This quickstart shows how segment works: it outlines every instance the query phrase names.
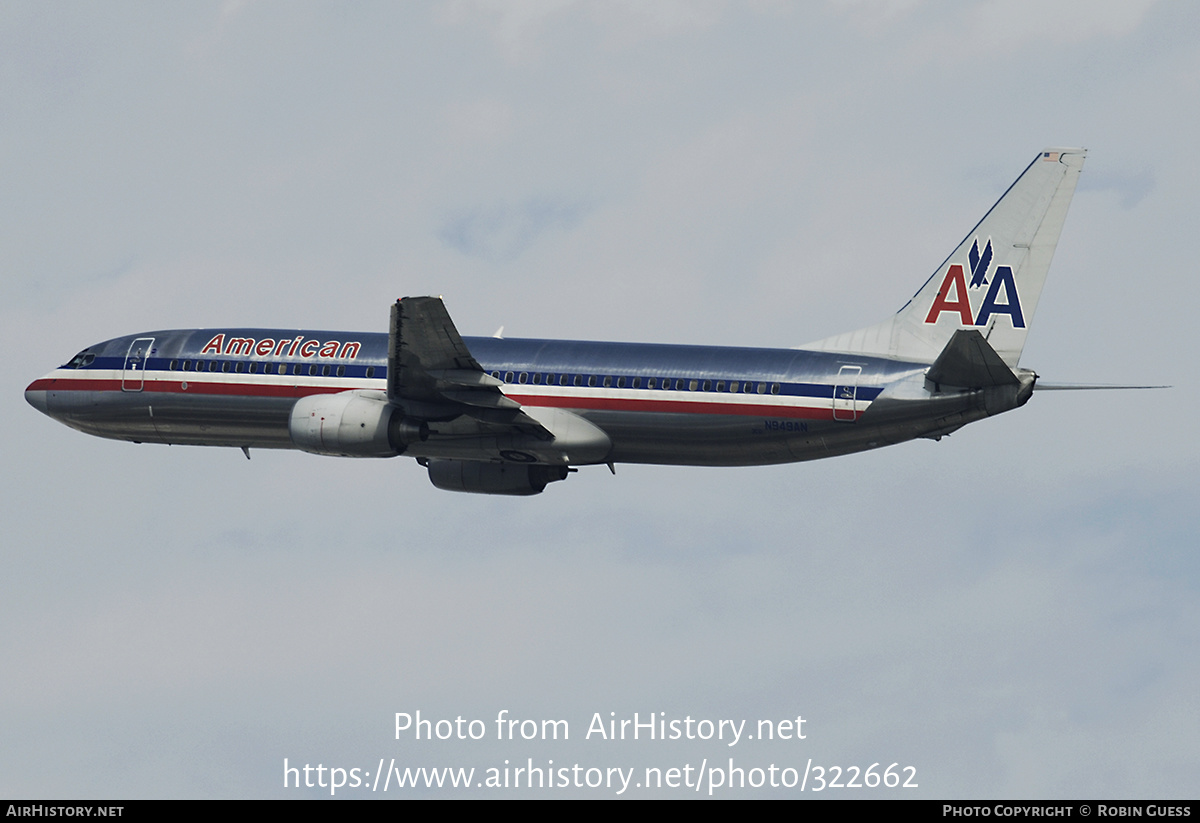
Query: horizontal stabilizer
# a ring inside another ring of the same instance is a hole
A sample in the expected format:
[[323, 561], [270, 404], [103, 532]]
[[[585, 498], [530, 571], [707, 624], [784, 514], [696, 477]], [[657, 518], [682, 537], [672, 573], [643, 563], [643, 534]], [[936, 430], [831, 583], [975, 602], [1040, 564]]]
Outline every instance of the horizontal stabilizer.
[[1164, 389], [1173, 388], [1169, 385], [1135, 385], [1101, 384], [1052, 383], [1045, 383], [1040, 381], [1034, 384], [1034, 389], [1038, 391], [1098, 390]]
[[1019, 381], [1014, 373], [978, 330], [960, 330], [956, 331], [928, 371], [926, 377], [936, 384], [967, 388], [981, 388], [1004, 385], [1016, 385]]

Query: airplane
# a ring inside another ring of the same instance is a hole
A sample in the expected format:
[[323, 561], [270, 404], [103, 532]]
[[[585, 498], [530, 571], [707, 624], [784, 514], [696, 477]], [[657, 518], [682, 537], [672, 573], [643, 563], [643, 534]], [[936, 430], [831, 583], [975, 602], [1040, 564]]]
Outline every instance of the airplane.
[[1039, 384], [1037, 373], [1017, 365], [1085, 158], [1085, 148], [1050, 148], [1040, 153], [900, 311], [878, 324], [791, 349], [461, 337], [440, 297], [405, 297], [392, 304], [389, 333], [231, 328], [154, 331], [120, 337], [90, 346], [27, 388], [24, 396], [36, 409], [84, 433], [120, 440], [241, 448], [291, 448], [322, 455], [357, 457], [414, 456], [440, 490], [533, 496], [582, 466], [639, 463], [703, 466], [767, 465], [842, 455], [921, 438], [938, 440], [967, 424], [1023, 406], [1036, 388], [1101, 388]]

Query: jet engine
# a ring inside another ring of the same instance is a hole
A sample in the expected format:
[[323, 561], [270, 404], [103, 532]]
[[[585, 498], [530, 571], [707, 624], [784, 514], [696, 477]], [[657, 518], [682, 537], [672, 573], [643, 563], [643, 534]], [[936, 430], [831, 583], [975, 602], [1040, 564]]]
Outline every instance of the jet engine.
[[289, 434], [296, 447], [310, 453], [335, 456], [366, 457], [392, 457], [403, 453], [409, 444], [428, 439], [429, 427], [425, 422], [406, 419], [400, 409], [389, 403], [384, 393], [368, 392], [344, 392], [336, 394], [311, 395], [300, 399], [293, 406], [289, 420]]
[[565, 479], [568, 473], [567, 466], [552, 466], [540, 464], [520, 464], [438, 459], [431, 459], [426, 462], [431, 482], [438, 488], [445, 490], [489, 494], [518, 495], [532, 495], [541, 493], [548, 483]]

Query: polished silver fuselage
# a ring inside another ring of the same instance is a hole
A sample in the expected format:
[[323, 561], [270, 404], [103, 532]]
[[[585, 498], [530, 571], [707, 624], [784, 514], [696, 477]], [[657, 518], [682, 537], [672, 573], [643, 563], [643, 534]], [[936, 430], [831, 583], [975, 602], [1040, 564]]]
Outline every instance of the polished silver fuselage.
[[[980, 390], [941, 390], [924, 377], [930, 365], [862, 355], [793, 350], [487, 338], [464, 339], [486, 373], [501, 381], [504, 394], [525, 408], [550, 407], [578, 415], [603, 431], [611, 442], [609, 453], [577, 462], [627, 462], [692, 465], [759, 465], [807, 460], [879, 447], [919, 437], [938, 437], [972, 421], [1018, 406], [1028, 398], [1034, 376], [1024, 371], [1019, 386]], [[315, 394], [384, 392], [387, 384], [388, 335], [304, 330], [209, 329], [158, 331], [117, 338], [88, 348], [71, 362], [31, 384], [25, 394], [33, 406], [70, 426], [96, 436], [139, 442], [257, 448], [294, 448], [288, 417], [298, 400]], [[431, 438], [409, 444], [402, 453], [419, 458], [471, 459], [462, 446], [475, 422], [464, 419], [435, 421]]]

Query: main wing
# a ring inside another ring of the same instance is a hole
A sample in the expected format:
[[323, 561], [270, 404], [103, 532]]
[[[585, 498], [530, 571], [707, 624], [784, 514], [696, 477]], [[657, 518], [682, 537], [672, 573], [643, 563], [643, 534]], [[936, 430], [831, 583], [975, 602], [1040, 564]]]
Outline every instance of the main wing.
[[470, 352], [450, 317], [440, 297], [405, 297], [392, 305], [389, 339], [387, 395], [390, 402], [403, 410], [408, 418], [428, 422], [447, 421], [464, 416], [490, 426], [507, 427], [542, 440], [551, 440], [554, 435], [522, 410], [520, 404], [503, 394], [500, 380], [488, 375]]
[[[503, 393], [501, 381], [485, 372], [455, 327], [440, 297], [405, 297], [392, 305], [389, 345], [387, 400], [411, 423], [428, 428], [428, 435], [409, 440], [405, 454], [427, 461], [437, 485], [436, 473], [448, 469], [433, 463], [444, 460], [455, 471], [480, 470], [460, 465], [465, 462], [532, 464], [557, 467], [607, 462], [612, 443], [607, 434], [593, 423], [568, 410], [551, 407], [524, 407]], [[499, 485], [509, 482], [492, 478]]]

